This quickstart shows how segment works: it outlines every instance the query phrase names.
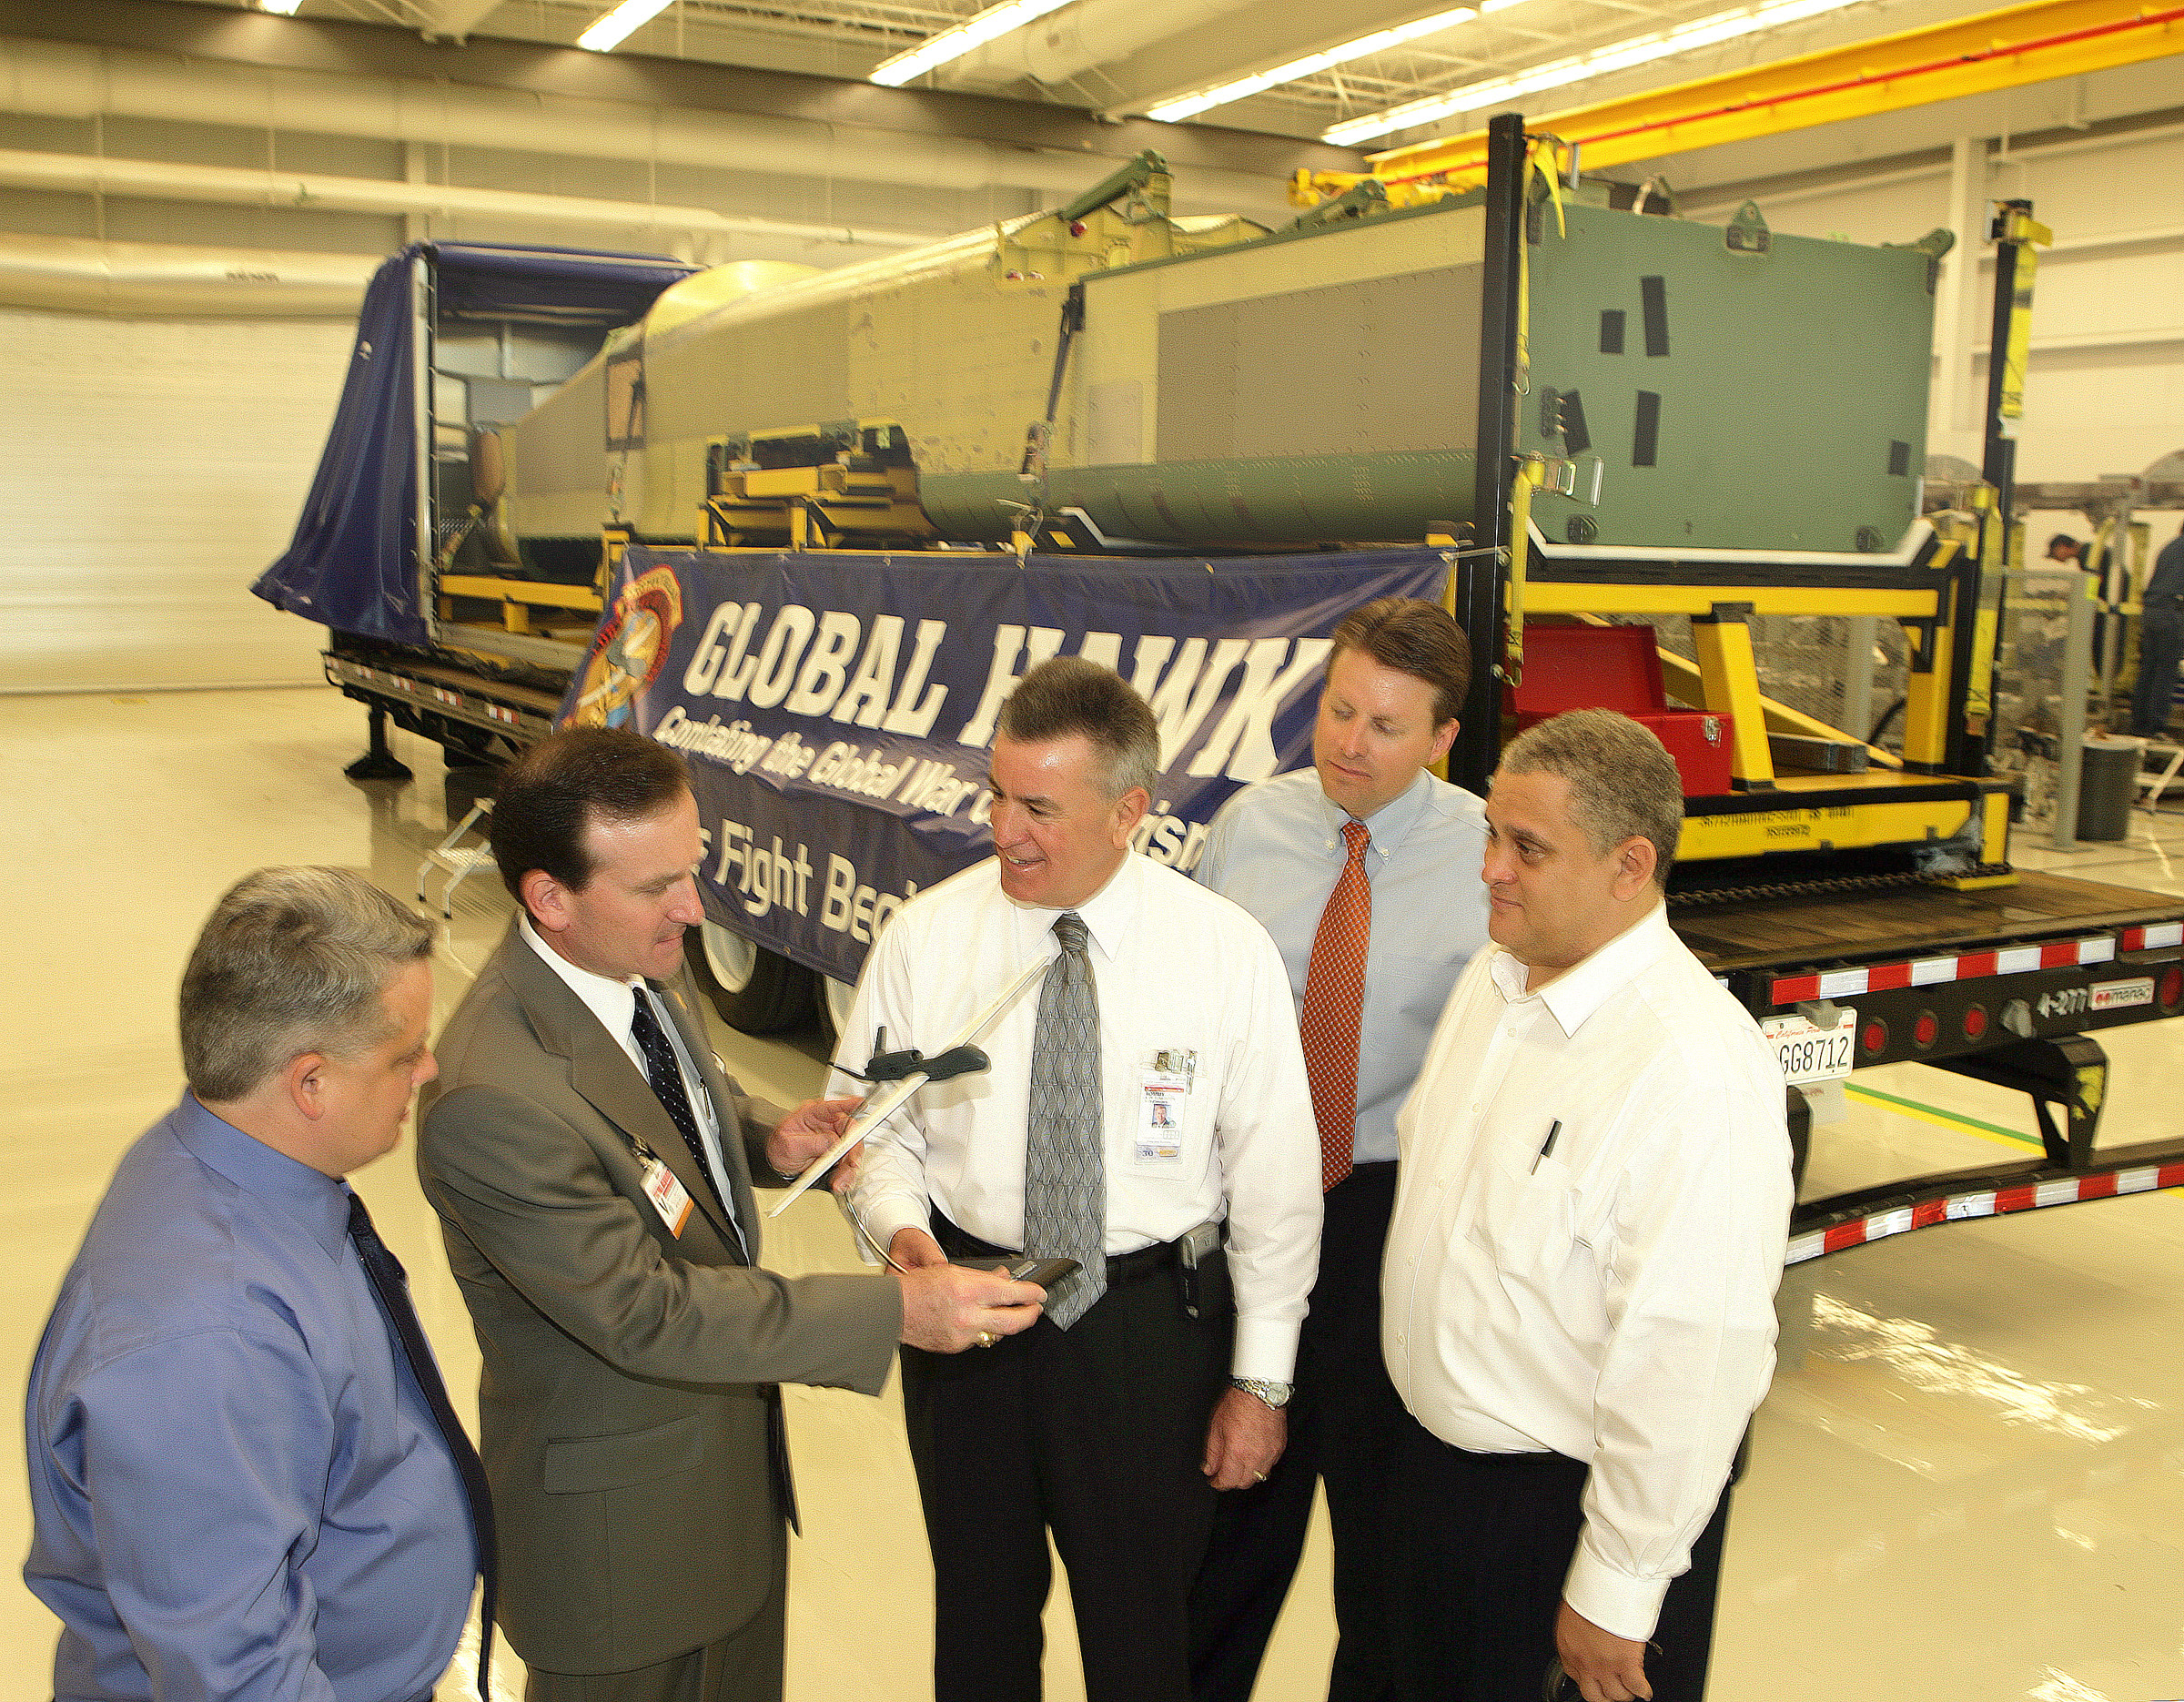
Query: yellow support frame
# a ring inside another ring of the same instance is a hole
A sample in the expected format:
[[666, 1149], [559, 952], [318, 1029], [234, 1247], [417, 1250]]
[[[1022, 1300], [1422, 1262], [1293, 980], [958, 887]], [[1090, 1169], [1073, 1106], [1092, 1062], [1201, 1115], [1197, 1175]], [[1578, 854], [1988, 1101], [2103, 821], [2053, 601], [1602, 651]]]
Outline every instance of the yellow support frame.
[[1718, 603], [1746, 603], [1755, 614], [1876, 615], [1901, 620], [1932, 619], [1938, 608], [1936, 590], [1795, 586], [1747, 583], [1733, 586], [1609, 583], [1588, 581], [1543, 581], [1528, 578], [1522, 612], [1528, 616], [1550, 614], [1708, 615]]
[[1775, 779], [1750, 630], [1743, 617], [1726, 615], [1695, 618], [1691, 625], [1706, 711], [1731, 716], [1731, 771], [1733, 782], [1742, 790], [1772, 790]]
[[[2133, 0], [2039, 0], [1636, 96], [1532, 117], [1528, 127], [1581, 147], [1583, 166], [1595, 169], [2138, 63], [2184, 52], [2184, 5], [2143, 5]], [[1431, 178], [1458, 187], [1484, 182], [1486, 132], [1481, 130], [1373, 155], [1372, 175], [1391, 185]]]

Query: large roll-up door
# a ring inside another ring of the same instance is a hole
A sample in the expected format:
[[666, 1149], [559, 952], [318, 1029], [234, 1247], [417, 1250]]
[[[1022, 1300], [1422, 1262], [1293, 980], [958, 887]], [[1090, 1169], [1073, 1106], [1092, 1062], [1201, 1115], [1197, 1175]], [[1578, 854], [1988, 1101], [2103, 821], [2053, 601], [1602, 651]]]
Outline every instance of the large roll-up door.
[[0, 690], [69, 690], [300, 682], [317, 679], [323, 629], [250, 595], [251, 582], [286, 544], [309, 485], [348, 366], [354, 325], [346, 321], [141, 320], [0, 310], [0, 365], [6, 401], [0, 409]]

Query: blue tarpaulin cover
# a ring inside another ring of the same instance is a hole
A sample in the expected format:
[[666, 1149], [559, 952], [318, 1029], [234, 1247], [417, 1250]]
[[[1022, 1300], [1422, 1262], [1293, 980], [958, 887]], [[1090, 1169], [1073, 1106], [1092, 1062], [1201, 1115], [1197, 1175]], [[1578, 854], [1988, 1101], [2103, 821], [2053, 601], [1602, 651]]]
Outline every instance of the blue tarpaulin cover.
[[611, 328], [636, 320], [662, 290], [696, 268], [663, 257], [485, 245], [414, 244], [379, 267], [367, 289], [346, 382], [325, 450], [288, 548], [253, 584], [254, 593], [282, 608], [345, 633], [422, 644], [429, 639], [417, 577], [418, 480], [414, 377], [419, 350], [411, 289], [419, 258], [425, 260], [439, 319], [513, 317]]

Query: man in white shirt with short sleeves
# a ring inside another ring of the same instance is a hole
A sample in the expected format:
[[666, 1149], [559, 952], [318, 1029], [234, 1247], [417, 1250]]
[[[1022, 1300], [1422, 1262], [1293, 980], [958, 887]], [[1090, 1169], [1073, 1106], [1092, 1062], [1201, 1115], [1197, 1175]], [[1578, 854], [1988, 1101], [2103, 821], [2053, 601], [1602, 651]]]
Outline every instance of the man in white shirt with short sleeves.
[[1530, 728], [1505, 750], [1486, 803], [1491, 938], [1457, 983], [1399, 1125], [1402, 1164], [1383, 1273], [1383, 1342], [1390, 1375], [1419, 1425], [1405, 1436], [1392, 1535], [1403, 1595], [1396, 1608], [1398, 1673], [1405, 1697], [1532, 1702], [1555, 1656], [1585, 1702], [1697, 1702], [1704, 1691], [1730, 1468], [1774, 1368], [1774, 1312], [1792, 1190], [1782, 1081], [1754, 1025], [1668, 927], [1663, 896], [1682, 820], [1675, 764], [1649, 731], [1613, 712], [1587, 709]]
[[1067, 1569], [1090, 1702], [1188, 1702], [1187, 1601], [1218, 1490], [1259, 1481], [1279, 1457], [1299, 1326], [1316, 1264], [1320, 1216], [1319, 1150], [1288, 980], [1268, 933], [1238, 907], [1127, 849], [1158, 775], [1158, 728], [1145, 700], [1106, 667], [1064, 656], [1028, 672], [1002, 709], [989, 774], [995, 856], [919, 896], [897, 913], [867, 960], [836, 1063], [860, 1070], [877, 1049], [942, 1049], [1032, 964], [1046, 964], [980, 1041], [991, 1068], [932, 1084], [867, 1143], [852, 1202], [873, 1243], [909, 1268], [1005, 1251], [1073, 1258], [1083, 1267], [1051, 1288], [1040, 1323], [950, 1363], [915, 1350], [903, 1354], [905, 1416], [935, 1570], [935, 1702], [1026, 1702], [1039, 1696], [1049, 1531]]

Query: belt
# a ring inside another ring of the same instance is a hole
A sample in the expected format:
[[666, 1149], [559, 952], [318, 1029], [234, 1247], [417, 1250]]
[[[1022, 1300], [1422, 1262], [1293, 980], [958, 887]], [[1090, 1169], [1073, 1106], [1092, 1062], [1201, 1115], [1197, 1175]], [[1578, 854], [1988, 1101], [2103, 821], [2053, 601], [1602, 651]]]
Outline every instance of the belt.
[[[1161, 1241], [1107, 1258], [1106, 1266], [1108, 1288], [1140, 1279], [1174, 1265], [1178, 1259], [1178, 1241]], [[950, 1257], [1020, 1257], [1022, 1250], [1007, 1249], [986, 1241], [964, 1230], [935, 1210], [932, 1218], [934, 1238]]]

